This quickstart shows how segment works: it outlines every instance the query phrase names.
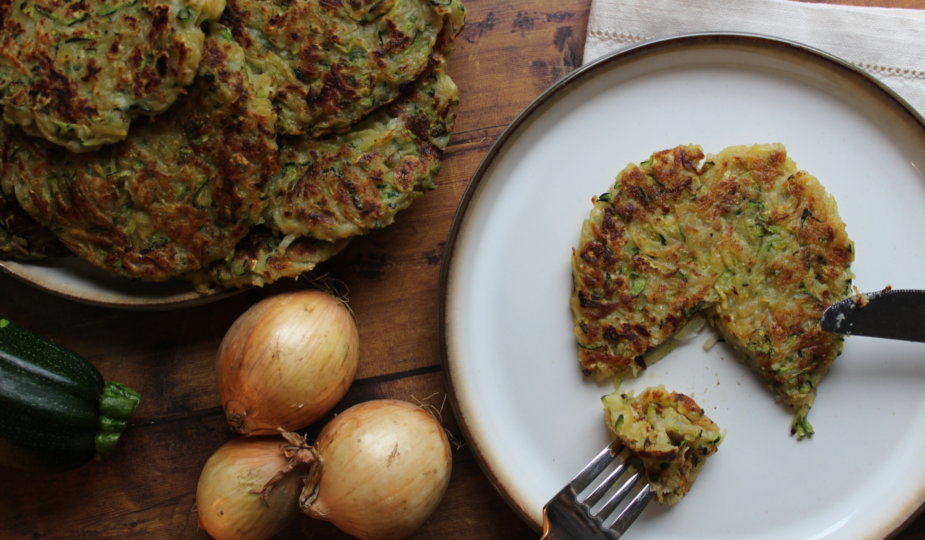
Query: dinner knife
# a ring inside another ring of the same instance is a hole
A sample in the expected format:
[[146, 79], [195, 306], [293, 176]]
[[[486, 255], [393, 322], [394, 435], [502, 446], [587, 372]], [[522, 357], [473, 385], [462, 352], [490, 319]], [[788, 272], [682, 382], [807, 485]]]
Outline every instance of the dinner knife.
[[925, 342], [925, 290], [896, 289], [886, 288], [884, 290], [856, 295], [831, 305], [823, 313], [820, 321], [821, 327], [825, 331], [839, 334], [869, 336], [910, 341]]

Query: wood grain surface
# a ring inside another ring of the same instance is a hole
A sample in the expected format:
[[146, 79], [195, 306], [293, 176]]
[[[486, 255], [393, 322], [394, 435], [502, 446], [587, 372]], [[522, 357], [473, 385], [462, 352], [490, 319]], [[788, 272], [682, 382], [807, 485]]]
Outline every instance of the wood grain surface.
[[[121, 381], [141, 391], [144, 399], [112, 458], [65, 474], [42, 474], [3, 470], [0, 485], [0, 539], [124, 538], [207, 539], [196, 523], [195, 488], [201, 466], [213, 451], [233, 435], [226, 426], [215, 387], [214, 358], [218, 343], [233, 320], [257, 300], [287, 290], [311, 285], [308, 280], [285, 282], [196, 307], [164, 311], [122, 311], [80, 304], [39, 291], [0, 274], [0, 312], [86, 356], [109, 379]], [[438, 180], [439, 188], [417, 202], [389, 228], [359, 239], [323, 269], [328, 282], [348, 295], [360, 328], [361, 362], [357, 380], [337, 410], [367, 399], [388, 397], [425, 402], [443, 409], [443, 420], [451, 433], [460, 434], [445, 399], [437, 307], [439, 267], [453, 215], [473, 172], [497, 136], [532, 99], [581, 63], [590, 0], [466, 0], [468, 21], [448, 65], [463, 97], [456, 127]], [[466, 539], [531, 538], [538, 536], [506, 504], [484, 475], [462, 439], [454, 451], [453, 475], [448, 492], [435, 514], [414, 538]], [[282, 538], [346, 538], [332, 526], [302, 517]], [[925, 8], [925, 0], [842, 1], [849, 4]], [[897, 538], [908, 540], [925, 537], [924, 519], [912, 523]], [[318, 427], [307, 430], [311, 440]]]

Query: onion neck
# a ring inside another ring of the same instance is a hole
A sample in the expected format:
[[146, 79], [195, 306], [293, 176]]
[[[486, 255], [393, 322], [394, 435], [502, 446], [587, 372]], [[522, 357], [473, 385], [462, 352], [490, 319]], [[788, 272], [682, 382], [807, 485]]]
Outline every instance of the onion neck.
[[308, 444], [304, 436], [280, 429], [281, 434], [289, 444], [282, 449], [283, 453], [290, 461], [290, 468], [299, 465], [307, 465], [308, 469], [303, 478], [303, 487], [299, 499], [299, 506], [304, 512], [317, 498], [322, 473], [324, 466], [323, 459], [314, 446]]

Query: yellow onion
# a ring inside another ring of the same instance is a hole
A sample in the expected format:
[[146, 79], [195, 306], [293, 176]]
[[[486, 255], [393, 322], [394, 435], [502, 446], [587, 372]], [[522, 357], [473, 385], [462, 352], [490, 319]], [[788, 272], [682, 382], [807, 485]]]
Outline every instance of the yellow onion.
[[286, 433], [287, 438], [277, 437], [238, 438], [225, 443], [205, 463], [197, 485], [196, 500], [200, 526], [216, 540], [259, 540], [272, 538], [289, 525], [298, 514], [299, 492], [313, 464], [317, 463], [314, 452], [299, 438]]
[[314, 447], [321, 458], [323, 467], [319, 480], [307, 479], [300, 501], [301, 510], [310, 517], [330, 522], [343, 531], [360, 539], [384, 539], [403, 538], [418, 529], [437, 507], [445, 492], [450, 478], [452, 463], [449, 441], [442, 426], [430, 413], [408, 402], [393, 400], [375, 400], [356, 405], [339, 414], [325, 426], [319, 435]]
[[290, 431], [301, 429], [322, 417], [343, 397], [354, 380], [358, 363], [358, 331], [352, 315], [342, 300], [320, 290], [305, 290], [276, 295], [262, 300], [243, 313], [231, 326], [222, 340], [217, 354], [216, 371], [219, 394], [229, 425], [237, 432], [247, 435], [274, 434], [280, 429]]

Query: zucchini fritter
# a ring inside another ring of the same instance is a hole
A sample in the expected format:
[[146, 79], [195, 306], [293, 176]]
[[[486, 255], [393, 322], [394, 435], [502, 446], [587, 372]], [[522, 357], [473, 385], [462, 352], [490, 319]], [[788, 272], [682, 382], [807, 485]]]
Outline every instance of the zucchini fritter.
[[33, 220], [19, 205], [11, 194], [6, 194], [0, 188], [0, 259], [24, 261], [29, 261], [66, 253], [66, 251], [53, 234]]
[[[47, 256], [62, 254], [66, 251], [54, 235], [48, 230], [40, 225], [22, 209], [12, 192], [12, 184], [3, 182], [6, 162], [0, 152], [0, 259], [26, 261], [41, 259]], [[0, 128], [0, 150], [4, 147], [8, 130]]]
[[573, 253], [573, 283], [572, 304], [581, 365], [586, 374], [636, 376], [645, 366], [645, 354], [667, 340], [695, 314], [704, 314], [760, 376], [781, 401], [795, 412], [792, 430], [800, 438], [813, 433], [806, 416], [814, 400], [816, 388], [841, 350], [842, 337], [822, 331], [817, 322], [824, 308], [850, 294], [853, 248], [832, 199], [815, 178], [797, 168], [781, 145], [759, 145], [732, 147], [706, 159], [698, 146], [683, 146], [653, 154], [650, 159], [638, 165], [630, 165], [619, 174], [613, 187], [595, 200], [590, 218], [583, 225], [579, 246]]
[[362, 121], [350, 132], [317, 139], [306, 136], [281, 138], [281, 171], [269, 183], [265, 225], [252, 231], [238, 246], [231, 256], [192, 276], [197, 288], [261, 286], [281, 278], [297, 276], [339, 252], [351, 238], [392, 224], [397, 213], [406, 208], [425, 191], [433, 188], [443, 151], [448, 143], [458, 101], [457, 87], [445, 72], [445, 63], [441, 59], [398, 100]]
[[307, 237], [298, 237], [291, 235], [283, 235], [277, 231], [261, 226], [253, 228], [244, 239], [240, 241], [231, 255], [225, 259], [217, 262], [208, 268], [195, 272], [188, 276], [197, 290], [204, 293], [220, 288], [240, 288], [250, 286], [263, 286], [283, 278], [294, 278], [315, 269], [317, 265], [337, 255], [349, 243], [349, 239], [333, 242], [322, 241]]
[[224, 6], [223, 0], [84, 0], [80, 1], [46, 0], [11, 1], [0, 0], [0, 101], [4, 106], [4, 120], [21, 126], [27, 133], [43, 137], [74, 152], [87, 151], [125, 139], [133, 118], [157, 114], [167, 109], [193, 80], [201, 57], [204, 35], [200, 26], [204, 21], [217, 19]]
[[0, 161], [5, 161], [3, 185], [12, 185], [18, 201], [31, 216], [54, 233], [72, 252], [115, 274], [154, 281], [177, 277], [225, 257], [258, 219], [266, 204], [260, 194], [269, 177], [276, 172], [275, 115], [268, 100], [261, 97], [259, 80], [252, 80], [243, 70], [244, 55], [240, 48], [219, 29], [207, 37], [199, 76], [189, 92], [157, 121], [135, 126], [126, 141], [93, 152], [74, 154], [41, 139], [10, 134], [0, 152]]
[[230, 0], [219, 22], [207, 22], [197, 78], [171, 108], [156, 117], [137, 120], [124, 141], [89, 152], [73, 153], [10, 126], [0, 126], [0, 183], [24, 210], [77, 255], [116, 275], [153, 281], [177, 278], [192, 280], [198, 290], [266, 284], [284, 277], [295, 277], [340, 252], [350, 238], [392, 224], [396, 214], [433, 185], [455, 117], [457, 88], [445, 72], [445, 58], [464, 22], [465, 11], [459, 0], [400, 0], [341, 2], [318, 0]]
[[688, 493], [708, 457], [715, 453], [723, 438], [721, 430], [689, 396], [679, 393], [669, 393], [663, 386], [645, 388], [637, 397], [631, 392], [615, 392], [602, 398], [607, 426], [623, 445], [641, 459], [651, 488], [660, 503], [675, 504]]
[[302, 137], [281, 140], [281, 173], [270, 182], [267, 222], [283, 233], [333, 241], [358, 235], [390, 225], [398, 212], [406, 208], [424, 192], [435, 187], [433, 180], [439, 169], [442, 151], [448, 143], [458, 101], [458, 90], [441, 62], [398, 101], [376, 112], [347, 133], [322, 139]]
[[333, 132], [342, 132], [371, 111], [395, 99], [406, 85], [417, 79], [427, 67], [433, 53], [444, 51], [462, 27], [465, 13], [459, 0], [359, 0], [351, 2], [332, 2], [320, 0], [229, 0], [221, 20], [232, 30], [235, 40], [246, 49], [250, 69], [267, 77], [279, 118], [278, 126], [281, 133], [320, 136]]

